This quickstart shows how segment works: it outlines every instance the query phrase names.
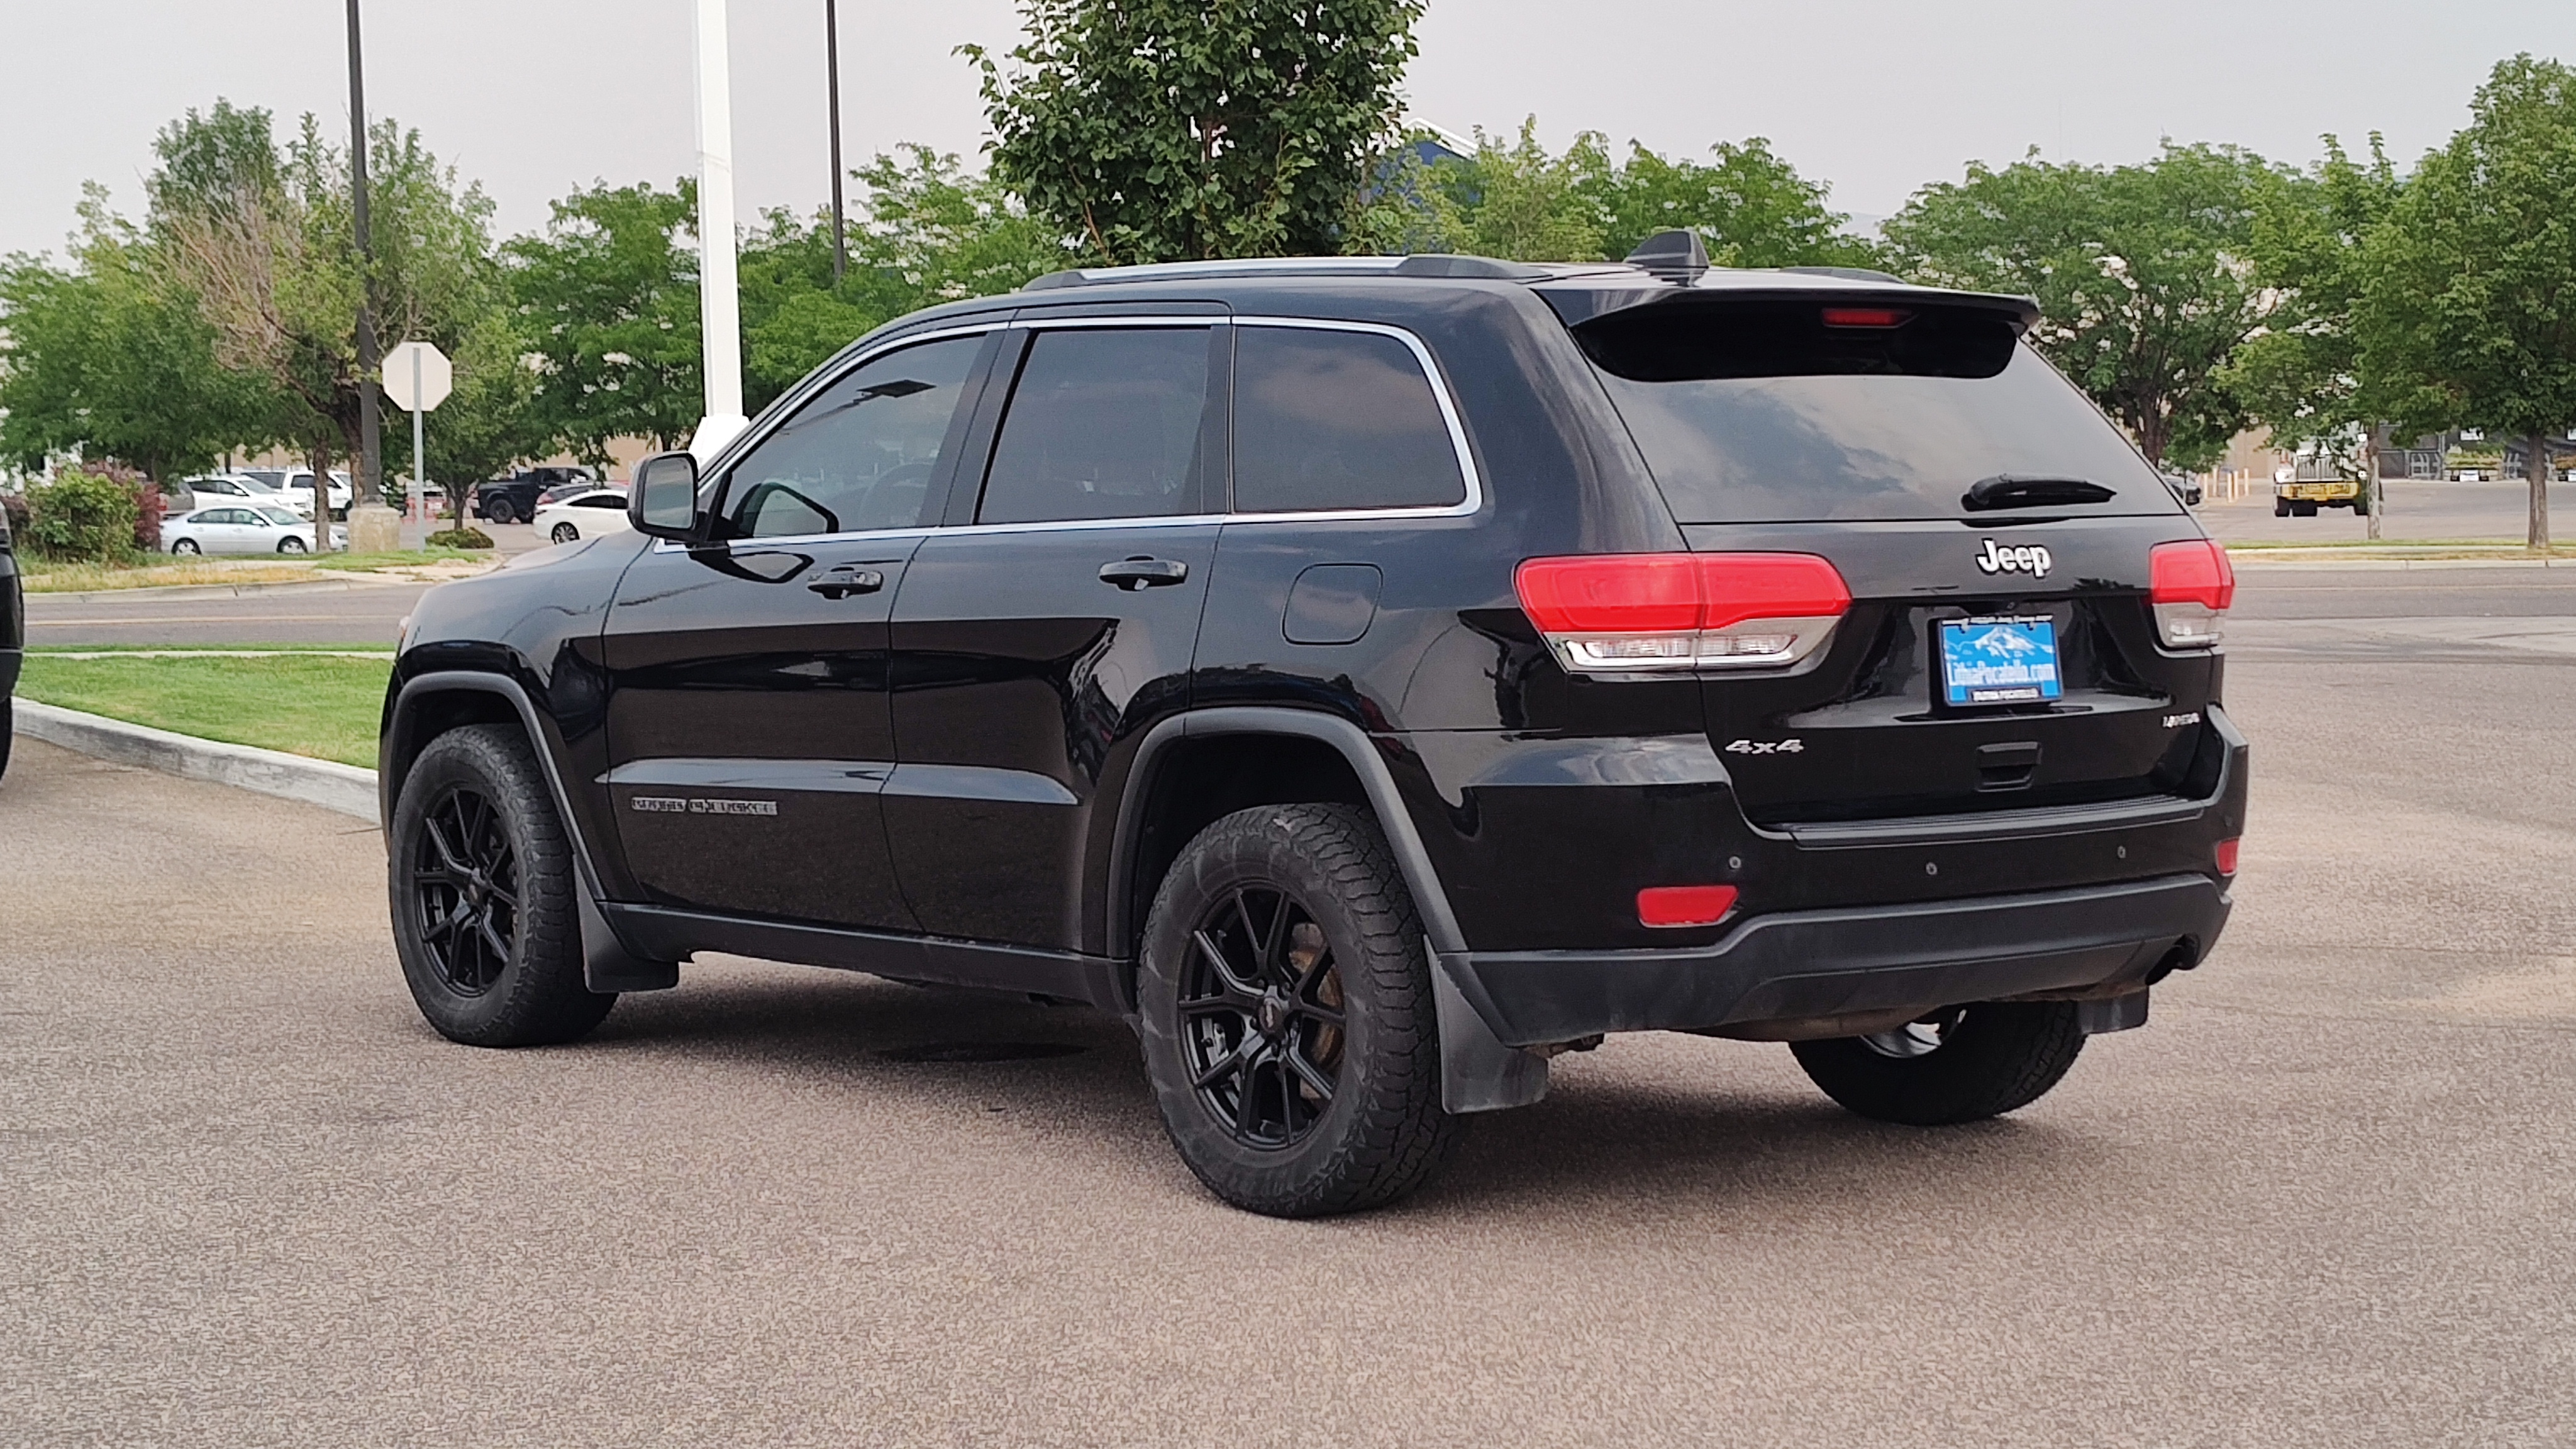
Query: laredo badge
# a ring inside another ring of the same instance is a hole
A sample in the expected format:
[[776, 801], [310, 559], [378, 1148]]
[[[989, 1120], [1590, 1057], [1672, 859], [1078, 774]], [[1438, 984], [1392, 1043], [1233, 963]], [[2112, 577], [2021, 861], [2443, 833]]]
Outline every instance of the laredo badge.
[[630, 808], [635, 811], [650, 813], [675, 813], [775, 817], [779, 813], [776, 801], [768, 800], [635, 796], [630, 799]]

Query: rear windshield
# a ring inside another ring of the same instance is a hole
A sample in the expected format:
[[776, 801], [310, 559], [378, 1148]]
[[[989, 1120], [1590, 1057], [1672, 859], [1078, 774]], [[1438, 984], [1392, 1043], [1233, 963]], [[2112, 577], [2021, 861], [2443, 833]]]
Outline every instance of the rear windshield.
[[[2176, 512], [2181, 505], [2121, 433], [2059, 373], [1997, 324], [1992, 330], [1925, 312], [1891, 328], [1824, 327], [1814, 306], [1696, 309], [1656, 318], [1608, 318], [1576, 330], [1678, 521], [1704, 523], [2084, 516]], [[2099, 502], [2067, 502], [2062, 488], [2042, 506], [1980, 510], [1965, 500], [1970, 488], [1994, 479], [2074, 480], [2094, 485]]]

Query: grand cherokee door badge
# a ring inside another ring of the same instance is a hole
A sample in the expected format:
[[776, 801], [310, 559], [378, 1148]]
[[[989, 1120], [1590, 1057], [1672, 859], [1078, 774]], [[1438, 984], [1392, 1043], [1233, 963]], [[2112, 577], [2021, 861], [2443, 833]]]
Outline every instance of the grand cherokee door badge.
[[630, 798], [630, 809], [650, 813], [679, 813], [775, 817], [778, 813], [777, 802], [770, 800], [638, 796]]

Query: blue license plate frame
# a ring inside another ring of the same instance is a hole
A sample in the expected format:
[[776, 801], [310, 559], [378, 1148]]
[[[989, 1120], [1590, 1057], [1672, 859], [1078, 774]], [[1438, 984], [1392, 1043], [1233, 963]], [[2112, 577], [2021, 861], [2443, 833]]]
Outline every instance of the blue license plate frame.
[[2043, 615], [2001, 615], [1941, 620], [1935, 630], [1943, 705], [1954, 708], [2052, 704], [2063, 697], [2063, 674], [2054, 618]]

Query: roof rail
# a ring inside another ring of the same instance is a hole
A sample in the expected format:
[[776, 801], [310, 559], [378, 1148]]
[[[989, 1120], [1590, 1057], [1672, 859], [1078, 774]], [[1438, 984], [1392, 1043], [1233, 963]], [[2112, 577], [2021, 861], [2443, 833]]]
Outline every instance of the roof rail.
[[1023, 284], [1023, 292], [1128, 282], [1232, 278], [1315, 276], [1364, 276], [1444, 277], [1533, 280], [1551, 275], [1540, 267], [1473, 256], [1438, 254], [1402, 256], [1249, 258], [1074, 269], [1043, 274]]

